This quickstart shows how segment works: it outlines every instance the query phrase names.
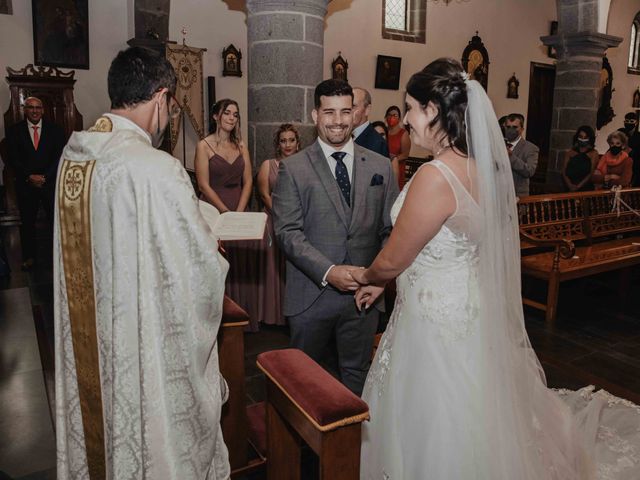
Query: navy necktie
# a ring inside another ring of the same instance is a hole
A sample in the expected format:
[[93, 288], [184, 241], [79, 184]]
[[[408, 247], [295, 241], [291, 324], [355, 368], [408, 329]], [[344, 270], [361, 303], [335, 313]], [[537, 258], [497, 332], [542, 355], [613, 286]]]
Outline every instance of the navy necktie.
[[336, 161], [335, 174], [336, 180], [344, 198], [348, 206], [350, 206], [350, 193], [351, 187], [347, 169], [342, 159], [347, 155], [346, 152], [336, 151], [331, 155]]

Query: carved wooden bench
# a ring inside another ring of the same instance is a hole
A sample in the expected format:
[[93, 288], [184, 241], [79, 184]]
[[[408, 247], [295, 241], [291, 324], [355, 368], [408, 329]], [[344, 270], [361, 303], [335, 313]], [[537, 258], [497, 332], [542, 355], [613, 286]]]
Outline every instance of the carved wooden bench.
[[[547, 281], [548, 285], [546, 304], [523, 297], [523, 303], [544, 311], [547, 322], [555, 320], [560, 282], [640, 264], [640, 217], [622, 205], [619, 212], [612, 210], [616, 193], [609, 191], [585, 192], [528, 196], [519, 199], [518, 210], [522, 252], [522, 274]], [[634, 210], [640, 211], [640, 188], [621, 190], [620, 198]], [[537, 251], [536, 247], [552, 247], [552, 251]]]
[[319, 457], [321, 480], [359, 480], [360, 467], [361, 422], [369, 418], [368, 406], [304, 353], [294, 348], [263, 353], [258, 356], [257, 365], [265, 373], [267, 383], [266, 420], [267, 480], [299, 480], [301, 473], [301, 444], [303, 440]]

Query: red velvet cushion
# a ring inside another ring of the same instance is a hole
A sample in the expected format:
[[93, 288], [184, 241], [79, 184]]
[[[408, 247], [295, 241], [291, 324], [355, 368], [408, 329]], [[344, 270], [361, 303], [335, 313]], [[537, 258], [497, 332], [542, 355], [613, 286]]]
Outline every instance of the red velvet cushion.
[[224, 297], [223, 306], [222, 323], [226, 323], [245, 322], [249, 320], [249, 316], [248, 313], [226, 295]]
[[[320, 427], [335, 427], [364, 420], [368, 415], [368, 405], [361, 399], [350, 391], [303, 352], [296, 349], [285, 349], [261, 353], [257, 358], [257, 364], [271, 380], [275, 382], [295, 404]], [[358, 419], [351, 419], [358, 416], [363, 417]], [[352, 420], [344, 422], [347, 418]]]

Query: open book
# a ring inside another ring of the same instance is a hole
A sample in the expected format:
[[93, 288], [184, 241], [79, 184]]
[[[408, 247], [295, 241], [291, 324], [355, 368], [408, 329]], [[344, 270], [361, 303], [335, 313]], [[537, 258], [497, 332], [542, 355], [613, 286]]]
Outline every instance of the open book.
[[219, 240], [227, 241], [232, 240], [259, 240], [263, 238], [267, 217], [266, 213], [262, 212], [227, 212], [221, 215], [216, 208], [207, 202], [200, 200], [199, 203], [200, 210], [205, 220]]

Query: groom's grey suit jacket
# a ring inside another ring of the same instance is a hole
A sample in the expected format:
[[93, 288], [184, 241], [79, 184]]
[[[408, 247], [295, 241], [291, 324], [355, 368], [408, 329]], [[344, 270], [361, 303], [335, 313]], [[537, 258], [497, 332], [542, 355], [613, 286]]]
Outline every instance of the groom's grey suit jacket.
[[317, 141], [311, 146], [281, 162], [278, 179], [272, 196], [275, 233], [281, 249], [287, 257], [286, 282], [284, 312], [286, 316], [297, 315], [308, 308], [328, 286], [322, 287], [323, 277], [331, 265], [350, 264], [358, 266], [369, 266], [390, 234], [391, 228], [390, 209], [398, 194], [397, 182], [393, 176], [389, 159], [354, 144], [354, 159], [351, 183], [351, 208], [346, 204], [321, 148]]

